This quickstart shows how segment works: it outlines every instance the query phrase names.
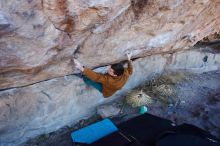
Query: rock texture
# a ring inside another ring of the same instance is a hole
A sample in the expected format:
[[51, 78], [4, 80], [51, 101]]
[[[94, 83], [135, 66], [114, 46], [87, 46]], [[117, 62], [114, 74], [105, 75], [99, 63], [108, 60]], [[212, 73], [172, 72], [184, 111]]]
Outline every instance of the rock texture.
[[[133, 62], [134, 72], [125, 87], [110, 98], [104, 99], [100, 93], [91, 87], [85, 85], [82, 79], [72, 75], [62, 77], [38, 83], [25, 87], [11, 89], [0, 92], [0, 145], [15, 145], [24, 141], [31, 137], [37, 136], [42, 133], [47, 133], [62, 127], [73, 123], [84, 117], [92, 115], [95, 111], [97, 106], [110, 101], [122, 95], [127, 91], [152, 78], [162, 73], [165, 69], [176, 70], [176, 66], [178, 65], [178, 70], [182, 69], [185, 70], [192, 70], [198, 72], [203, 72], [205, 66], [209, 70], [216, 70], [217, 65], [220, 70], [220, 54], [207, 53], [202, 49], [196, 49], [194, 50], [186, 51], [171, 55], [170, 54], [160, 55], [155, 55], [139, 59]], [[204, 63], [203, 59], [205, 55], [209, 56], [208, 62]], [[199, 54], [196, 58], [192, 54]], [[185, 64], [181, 63], [185, 60]], [[103, 70], [102, 68], [97, 70]]]
[[97, 114], [104, 119], [104, 118], [108, 118], [113, 117], [119, 115], [121, 110], [119, 105], [115, 104], [107, 104], [99, 106], [97, 108]]
[[23, 1], [1, 0], [0, 5], [0, 63], [0, 88], [5, 89], [29, 85], [34, 83], [69, 74], [76, 72], [70, 60], [73, 56], [77, 58], [89, 67], [95, 67], [121, 61], [125, 59], [124, 54], [126, 50], [133, 50], [136, 57], [165, 52], [185, 49], [193, 45], [198, 41], [205, 37], [218, 31], [220, 22], [220, 2], [217, 0], [191, 0], [187, 1], [179, 0], [170, 0], [166, 1], [158, 0], [116, 0], [112, 1], [108, 0], [100, 0], [90, 1], [76, 0], [72, 1], [68, 0], [45, 0], [37, 1], [29, 0]]
[[[47, 133], [55, 130], [61, 127], [75, 122], [81, 118], [90, 115], [95, 111], [95, 107], [100, 104], [116, 98], [122, 95], [128, 90], [161, 73], [165, 70], [172, 70], [189, 69], [192, 71], [200, 72], [219, 69], [219, 54], [207, 48], [203, 49], [196, 48], [190, 51], [185, 51], [201, 39], [220, 30], [220, 4], [219, 0], [191, 0], [187, 1], [179, 0], [169, 0], [165, 1], [159, 0], [95, 0], [91, 1], [79, 0], [41, 0], [36, 1], [32, 0], [27, 0], [23, 1], [19, 0], [0, 0], [0, 112], [0, 145], [16, 145], [30, 138], [42, 133]], [[134, 58], [145, 57], [134, 61], [134, 67], [135, 71], [124, 88], [109, 99], [103, 99], [99, 93], [91, 88], [86, 86], [81, 79], [71, 74], [79, 72], [74, 68], [71, 58], [73, 57], [77, 58], [85, 65], [92, 68], [109, 65], [126, 59], [125, 54], [126, 51], [133, 51]]]

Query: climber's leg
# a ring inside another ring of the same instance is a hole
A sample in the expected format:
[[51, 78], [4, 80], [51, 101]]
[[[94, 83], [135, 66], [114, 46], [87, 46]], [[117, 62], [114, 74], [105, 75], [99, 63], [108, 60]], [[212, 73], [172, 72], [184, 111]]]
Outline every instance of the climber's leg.
[[88, 85], [92, 86], [102, 93], [102, 84], [100, 83], [95, 82], [84, 76], [82, 77], [84, 81], [87, 85]]

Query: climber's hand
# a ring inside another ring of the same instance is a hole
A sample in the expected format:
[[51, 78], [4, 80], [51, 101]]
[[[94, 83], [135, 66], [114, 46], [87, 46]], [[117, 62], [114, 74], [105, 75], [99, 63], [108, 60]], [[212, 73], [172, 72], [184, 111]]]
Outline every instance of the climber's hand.
[[75, 66], [75, 67], [83, 72], [84, 71], [84, 67], [82, 66], [78, 60], [74, 59], [73, 59]]
[[132, 52], [131, 54], [131, 52], [127, 52], [126, 54], [129, 62], [130, 61], [131, 61]]

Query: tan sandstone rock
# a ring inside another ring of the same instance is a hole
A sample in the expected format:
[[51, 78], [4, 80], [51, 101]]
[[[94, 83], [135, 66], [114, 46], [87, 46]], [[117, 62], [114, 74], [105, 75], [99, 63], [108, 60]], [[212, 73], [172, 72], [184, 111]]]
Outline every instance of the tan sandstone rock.
[[29, 0], [25, 1], [1, 0], [0, 5], [0, 17], [1, 21], [0, 40], [0, 88], [3, 89], [28, 85], [53, 78], [78, 72], [72, 67], [71, 58], [74, 56], [89, 67], [94, 67], [120, 61], [125, 59], [124, 55], [125, 51], [132, 50], [136, 57], [152, 54], [156, 54], [168, 51], [181, 50], [193, 45], [204, 37], [214, 33], [219, 30], [220, 18], [220, 5], [218, 0], [188, 0], [190, 1], [174, 0], [165, 1], [159, 0], [114, 0], [116, 1], [104, 0], [87, 1], [79, 0], [45, 0], [37, 1]]
[[[27, 0], [23, 1], [19, 0], [0, 0], [0, 7], [0, 121], [0, 145], [17, 145], [32, 137], [44, 133], [52, 132], [63, 126], [75, 123], [80, 119], [93, 114], [96, 106], [117, 98], [129, 90], [159, 74], [166, 70], [188, 70], [197, 72], [201, 72], [220, 69], [219, 53], [213, 52], [208, 49], [195, 48], [187, 51], [192, 46], [205, 37], [220, 31], [220, 4], [219, 0], [131, 0], [94, 0], [90, 1], [82, 0]], [[80, 62], [86, 66], [93, 68], [107, 65], [126, 60], [125, 51], [132, 51], [135, 58], [144, 57], [134, 61], [134, 73], [129, 79], [128, 83], [112, 97], [108, 99], [104, 99], [101, 94], [92, 88], [85, 85], [82, 80], [72, 74], [79, 72], [74, 67], [71, 61], [72, 57], [78, 58]]]

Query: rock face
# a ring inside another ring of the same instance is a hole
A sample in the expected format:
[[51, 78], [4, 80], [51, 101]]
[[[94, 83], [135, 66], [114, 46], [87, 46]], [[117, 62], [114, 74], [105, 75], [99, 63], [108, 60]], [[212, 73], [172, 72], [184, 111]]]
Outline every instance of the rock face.
[[[200, 72], [219, 69], [220, 63], [220, 55], [207, 49], [196, 48], [190, 51], [186, 51], [197, 42], [203, 38], [220, 30], [220, 4], [219, 0], [191, 0], [187, 1], [179, 0], [170, 0], [166, 1], [158, 0], [95, 0], [91, 1], [77, 0], [43, 0], [39, 1], [29, 0], [22, 1], [6, 0], [0, 0], [0, 112], [0, 145], [16, 145], [26, 140], [39, 134], [53, 131], [61, 127], [75, 122], [81, 118], [91, 115], [95, 111], [95, 107], [101, 103], [117, 98], [130, 89], [149, 79], [165, 70], [172, 70], [189, 69], [192, 71]], [[91, 88], [86, 86], [81, 79], [71, 74], [79, 72], [74, 67], [71, 61], [72, 57], [78, 58], [83, 64], [91, 68], [108, 65], [113, 63], [122, 61], [126, 59], [125, 54], [126, 51], [133, 51], [134, 58], [145, 57], [134, 61], [134, 67], [135, 71], [124, 88], [109, 99], [103, 99], [99, 93]]]
[[[133, 62], [134, 72], [125, 86], [110, 98], [104, 99], [99, 92], [91, 87], [85, 85], [82, 79], [72, 75], [49, 80], [25, 87], [11, 89], [0, 92], [0, 145], [15, 145], [24, 141], [31, 137], [33, 137], [42, 133], [47, 133], [62, 127], [73, 123], [84, 117], [92, 115], [94, 113], [97, 106], [104, 103], [117, 98], [122, 95], [127, 91], [133, 88], [157, 75], [161, 74], [165, 69], [174, 70], [189, 70], [198, 72], [202, 72], [206, 67], [206, 71], [220, 69], [220, 54], [215, 54], [198, 49], [176, 53], [172, 55], [168, 54], [162, 55], [155, 55], [139, 59]], [[208, 56], [208, 62], [203, 61], [204, 56]]]
[[113, 117], [119, 115], [121, 110], [119, 106], [116, 104], [108, 104], [110, 105], [106, 104], [108, 105], [102, 105], [98, 107], [97, 108], [97, 114], [101, 116], [103, 119], [106, 118]]
[[70, 74], [75, 71], [70, 60], [73, 56], [77, 58], [89, 67], [95, 67], [121, 61], [125, 59], [124, 52], [132, 49], [136, 57], [152, 54], [185, 49], [193, 45], [198, 41], [205, 37], [218, 31], [220, 22], [220, 4], [218, 0], [192, 0], [188, 1], [176, 0], [163, 1], [159, 0], [114, 0], [116, 1], [104, 0], [89, 1], [77, 0], [72, 1], [66, 0], [45, 0], [37, 1], [29, 0], [23, 1], [1, 0], [0, 5], [0, 49], [0, 88], [4, 89], [29, 85], [41, 81]]

